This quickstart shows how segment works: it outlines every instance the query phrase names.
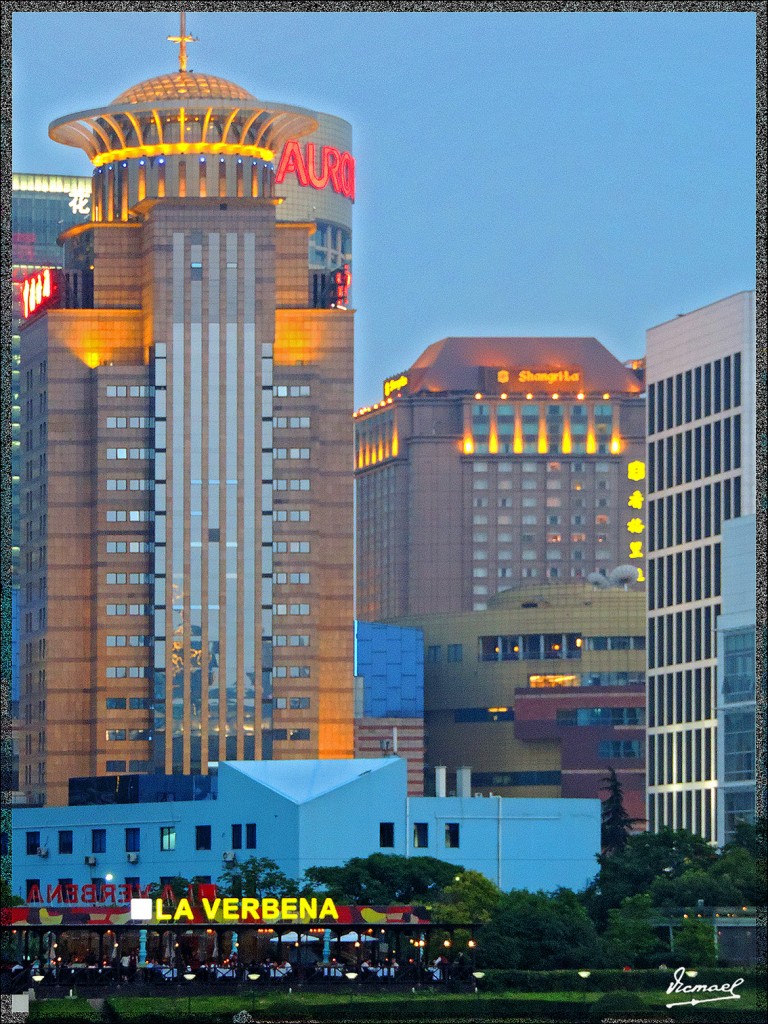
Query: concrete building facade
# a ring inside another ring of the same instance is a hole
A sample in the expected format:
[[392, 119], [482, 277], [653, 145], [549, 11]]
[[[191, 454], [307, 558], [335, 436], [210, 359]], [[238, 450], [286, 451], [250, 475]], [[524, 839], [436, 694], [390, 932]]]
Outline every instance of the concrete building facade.
[[412, 856], [432, 856], [482, 873], [502, 887], [552, 890], [562, 885], [579, 890], [593, 877], [600, 840], [600, 809], [597, 800], [527, 800], [408, 797], [406, 761], [396, 757], [377, 759], [220, 763], [215, 797], [209, 787], [205, 799], [20, 809], [14, 812], [14, 857], [13, 892], [23, 898], [36, 883], [43, 893], [61, 883], [103, 885], [109, 874], [115, 884], [145, 885], [178, 875], [189, 878], [200, 876], [216, 883], [226, 865], [254, 856], [272, 858], [289, 877], [299, 879], [310, 866], [339, 866], [354, 856], [365, 857], [376, 852]]
[[426, 761], [429, 775], [433, 767], [445, 766], [451, 776], [462, 768], [471, 769], [471, 787], [474, 792], [524, 797], [599, 797], [609, 767], [614, 767], [624, 788], [626, 808], [633, 817], [644, 818], [645, 764], [645, 596], [637, 590], [572, 583], [521, 587], [493, 598], [485, 611], [403, 618], [398, 624], [416, 627], [424, 632]]
[[384, 382], [384, 398], [371, 409], [358, 410], [355, 417], [357, 520], [357, 617], [381, 621], [403, 616], [482, 610], [494, 594], [531, 580], [572, 580], [628, 563], [644, 570], [643, 554], [634, 547], [638, 518], [633, 510], [642, 486], [628, 475], [629, 466], [644, 458], [644, 415], [642, 363], [631, 369], [621, 364], [594, 338], [448, 338], [431, 345], [407, 371]]
[[[717, 621], [722, 609], [723, 523], [755, 512], [755, 292], [741, 292], [648, 330], [646, 366], [648, 423], [647, 458], [648, 528], [648, 817], [651, 827], [687, 828], [712, 842], [717, 841]], [[754, 559], [742, 585], [754, 587]]]
[[[352, 478], [345, 441], [351, 439], [353, 314], [349, 307], [349, 272], [329, 273], [349, 256], [354, 161], [336, 146], [350, 137], [346, 121], [292, 107], [264, 104], [241, 87], [213, 76], [182, 70], [139, 83], [108, 106], [60, 118], [49, 127], [54, 140], [84, 149], [94, 166], [91, 221], [64, 234], [65, 250], [91, 279], [76, 303], [54, 294], [31, 310], [21, 334], [21, 587], [22, 790], [32, 802], [64, 803], [68, 777], [128, 772], [203, 773], [223, 759], [341, 757], [353, 755], [352, 558]], [[309, 189], [320, 217], [325, 246], [299, 197]]]

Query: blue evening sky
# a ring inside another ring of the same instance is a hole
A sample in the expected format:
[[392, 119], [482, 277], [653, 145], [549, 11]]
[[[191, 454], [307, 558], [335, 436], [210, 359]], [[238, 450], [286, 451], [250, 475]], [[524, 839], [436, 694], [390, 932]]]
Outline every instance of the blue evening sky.
[[[449, 335], [595, 335], [622, 360], [643, 355], [646, 328], [754, 285], [755, 185], [755, 15], [750, 13], [658, 13], [188, 13], [187, 29], [201, 40], [189, 46], [190, 68], [230, 78], [263, 99], [300, 105], [342, 116], [353, 124], [357, 193], [354, 215], [354, 301], [356, 317], [356, 403], [365, 405], [380, 398], [382, 379], [408, 367], [429, 343]], [[49, 141], [46, 125], [58, 116], [106, 103], [136, 81], [175, 69], [177, 48], [164, 40], [179, 29], [175, 13], [34, 13], [13, 15], [13, 169], [22, 172], [89, 174], [84, 153]]]

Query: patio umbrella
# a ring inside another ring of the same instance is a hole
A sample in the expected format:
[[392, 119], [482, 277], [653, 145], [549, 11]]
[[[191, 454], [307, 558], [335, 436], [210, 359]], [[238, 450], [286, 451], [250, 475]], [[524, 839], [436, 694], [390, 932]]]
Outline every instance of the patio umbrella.
[[[320, 938], [314, 935], [302, 934], [300, 937], [296, 931], [287, 932], [282, 934], [282, 942], [287, 943], [294, 943], [298, 941], [302, 943], [319, 942]], [[276, 934], [269, 941], [272, 943], [278, 943], [280, 940]]]
[[378, 941], [376, 937], [375, 937], [366, 933], [349, 932], [340, 936], [340, 942], [353, 942], [360, 941], [361, 943]]

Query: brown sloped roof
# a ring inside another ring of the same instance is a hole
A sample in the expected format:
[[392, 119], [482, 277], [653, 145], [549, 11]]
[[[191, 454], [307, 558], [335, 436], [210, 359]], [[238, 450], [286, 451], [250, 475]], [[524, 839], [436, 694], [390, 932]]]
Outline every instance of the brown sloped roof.
[[[509, 371], [509, 383], [504, 385], [504, 390], [514, 394], [552, 389], [641, 394], [644, 388], [635, 374], [628, 369], [594, 337], [449, 337], [434, 343], [427, 348], [408, 371], [409, 392], [475, 392], [487, 376], [482, 369]], [[518, 383], [518, 374], [524, 370], [539, 372], [575, 371], [580, 374], [578, 386]]]

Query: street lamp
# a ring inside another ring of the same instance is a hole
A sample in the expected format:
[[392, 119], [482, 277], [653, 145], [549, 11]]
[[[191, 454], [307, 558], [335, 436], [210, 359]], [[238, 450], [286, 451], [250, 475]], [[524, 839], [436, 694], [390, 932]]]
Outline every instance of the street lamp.
[[[188, 982], [192, 982], [195, 979], [196, 975], [188, 965], [183, 976], [184, 980]], [[188, 988], [188, 1017], [191, 1017], [191, 988]]]
[[[355, 979], [358, 977], [358, 973], [355, 971], [346, 972], [346, 977], [350, 983], [354, 983]], [[354, 986], [355, 985], [351, 984], [351, 989], [350, 1000], [352, 1001], [354, 998]]]
[[[585, 981], [591, 976], [591, 971], [587, 970], [580, 970], [577, 972], [579, 977]], [[582, 989], [582, 1002], [586, 1003], [586, 985]]]
[[473, 971], [472, 976], [475, 980], [475, 992], [479, 999], [480, 998], [479, 985], [480, 980], [485, 977], [485, 972], [479, 971]]
[[252, 989], [252, 1016], [255, 1016], [255, 1002], [256, 988], [255, 984], [258, 980], [260, 978], [260, 974], [255, 972], [249, 972], [247, 975], [248, 980], [254, 983]]

